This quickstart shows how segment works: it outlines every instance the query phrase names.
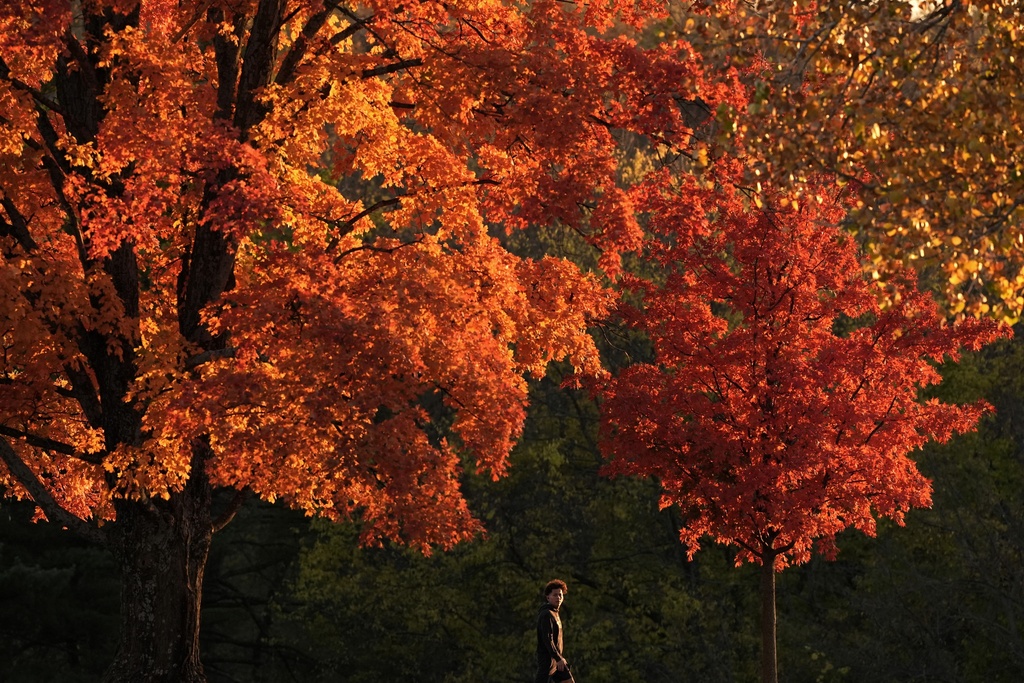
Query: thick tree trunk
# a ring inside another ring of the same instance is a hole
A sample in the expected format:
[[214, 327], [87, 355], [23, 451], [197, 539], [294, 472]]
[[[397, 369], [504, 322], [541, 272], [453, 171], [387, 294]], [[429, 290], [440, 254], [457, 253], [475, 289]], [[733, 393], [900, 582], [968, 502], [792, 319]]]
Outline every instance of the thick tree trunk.
[[203, 575], [212, 536], [210, 488], [205, 476], [193, 468], [193, 475], [184, 490], [154, 504], [125, 501], [117, 504], [117, 520], [111, 526], [108, 538], [121, 569], [121, 633], [118, 651], [105, 677], [106, 683], [206, 683], [199, 648], [200, 607]]
[[761, 636], [762, 640], [761, 655], [761, 683], [778, 683], [776, 637], [776, 590], [774, 564], [775, 554], [769, 554], [762, 557], [760, 576], [761, 620]]

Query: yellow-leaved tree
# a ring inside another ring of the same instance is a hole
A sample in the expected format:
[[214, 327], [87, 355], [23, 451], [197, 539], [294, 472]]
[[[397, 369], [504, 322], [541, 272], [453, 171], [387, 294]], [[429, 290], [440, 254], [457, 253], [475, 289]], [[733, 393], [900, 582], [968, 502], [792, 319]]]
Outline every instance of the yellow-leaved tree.
[[922, 283], [942, 293], [950, 315], [987, 315], [1012, 323], [1024, 314], [1024, 114], [1019, 106], [1024, 82], [1024, 15], [1017, 0], [883, 1], [866, 3], [853, 0], [798, 0], [786, 2], [725, 2], [700, 9], [685, 3], [676, 4], [662, 34], [684, 36], [706, 54], [716, 53], [752, 70], [752, 104], [720, 119], [717, 134], [724, 139], [738, 133], [749, 164], [749, 186], [799, 186], [824, 171], [856, 186], [862, 201], [848, 217], [866, 247], [872, 273], [883, 283], [903, 265], [911, 264], [922, 273]]

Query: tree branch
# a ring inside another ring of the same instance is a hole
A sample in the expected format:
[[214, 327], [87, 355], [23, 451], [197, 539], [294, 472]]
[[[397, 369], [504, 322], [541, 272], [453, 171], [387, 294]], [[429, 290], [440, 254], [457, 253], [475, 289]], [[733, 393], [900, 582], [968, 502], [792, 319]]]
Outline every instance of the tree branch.
[[379, 247], [372, 245], [363, 245], [349, 249], [338, 254], [334, 259], [334, 263], [337, 264], [346, 256], [362, 251], [368, 251], [387, 254], [393, 253], [403, 248], [422, 243], [422, 238], [408, 242], [404, 242], [392, 247]]
[[[379, 209], [389, 206], [400, 204], [403, 199], [408, 199], [416, 196], [418, 192], [413, 191], [401, 196], [380, 200], [371, 205], [352, 218], [344, 221], [332, 220], [325, 217], [317, 217], [320, 221], [339, 228], [339, 233], [333, 237], [325, 248], [325, 253], [330, 253], [335, 249], [340, 239], [350, 233], [358, 221]], [[499, 182], [489, 178], [481, 178], [474, 181], [447, 187], [459, 187], [493, 185], [499, 185]]]
[[6, 438], [0, 437], [0, 457], [5, 463], [10, 474], [28, 491], [36, 505], [40, 507], [49, 520], [61, 525], [88, 540], [102, 544], [105, 543], [105, 538], [98, 528], [64, 509], [57, 501], [43, 483], [18, 455]]
[[[310, 17], [282, 60], [281, 65], [275, 78], [275, 83], [281, 85], [290, 81], [298, 65], [308, 49], [310, 42], [323, 27], [332, 13], [336, 10], [341, 0], [324, 0], [324, 8]], [[350, 29], [355, 25], [349, 25]]]
[[7, 81], [17, 89], [29, 94], [37, 103], [41, 104], [54, 111], [60, 113], [62, 108], [53, 100], [34, 88], [10, 74], [10, 70], [6, 62], [0, 56], [0, 78]]
[[171, 39], [171, 43], [174, 44], [181, 40], [209, 8], [214, 4], [214, 0], [208, 0], [197, 9], [193, 15], [179, 30]]
[[212, 521], [212, 529], [213, 533], [219, 532], [232, 521], [249, 495], [248, 490], [239, 490], [229, 503], [227, 507], [217, 518]]
[[32, 237], [28, 229], [28, 222], [5, 192], [0, 197], [0, 203], [11, 222], [9, 222], [0, 217], [0, 236], [13, 236], [28, 255], [36, 250], [38, 245]]
[[886, 423], [886, 418], [888, 417], [896, 403], [898, 395], [894, 395], [892, 400], [885, 414], [882, 419], [878, 420], [874, 428], [864, 440], [863, 445], [867, 445]]
[[361, 75], [364, 79], [392, 73], [413, 67], [422, 65], [422, 59], [418, 58], [411, 58], [409, 59], [403, 59], [393, 63], [364, 70]]
[[65, 32], [65, 38], [68, 50], [76, 62], [78, 70], [82, 73], [88, 91], [94, 94], [98, 94], [101, 89], [94, 64], [86, 50], [75, 35], [72, 27], [69, 25]]
[[340, 230], [339, 234], [333, 236], [325, 249], [325, 253], [330, 253], [336, 246], [339, 240], [350, 233], [358, 221], [374, 212], [378, 209], [399, 204], [401, 201], [402, 197], [395, 197], [378, 201], [365, 209], [352, 218], [343, 222], [337, 221], [332, 221], [324, 218], [320, 219], [326, 223], [338, 226]]
[[49, 153], [43, 152], [43, 165], [47, 171], [59, 205], [65, 213], [70, 229], [75, 240], [79, 258], [84, 270], [88, 270], [90, 263], [81, 226], [76, 212], [64, 192], [64, 184], [71, 167], [60, 148], [57, 133], [50, 121], [45, 110], [37, 106], [36, 125]]
[[[239, 13], [232, 16], [233, 39], [219, 32], [213, 38], [214, 51], [217, 68], [217, 97], [218, 109], [215, 118], [227, 121], [231, 119], [236, 95], [236, 86], [238, 79], [240, 49], [245, 22], [244, 14]], [[218, 23], [226, 21], [223, 9], [214, 6], [209, 12], [207, 21], [211, 23]]]
[[0, 424], [0, 435], [12, 438], [25, 439], [26, 443], [37, 448], [62, 454], [92, 464], [101, 464], [102, 454], [93, 455], [79, 452], [72, 446], [63, 442], [22, 431]]
[[186, 370], [192, 370], [210, 361], [223, 358], [232, 358], [236, 355], [236, 350], [233, 346], [222, 349], [211, 349], [192, 356], [185, 361], [184, 365]]
[[285, 0], [259, 0], [256, 13], [253, 19], [241, 64], [241, 72], [238, 83], [234, 123], [243, 136], [267, 114], [267, 108], [257, 100], [256, 94], [259, 89], [271, 83], [271, 74], [277, 49], [280, 28], [285, 6]]
[[353, 35], [369, 23], [374, 19], [374, 15], [370, 15], [364, 19], [360, 19], [356, 16], [352, 14], [347, 14], [353, 23], [330, 38], [329, 43], [332, 45], [336, 45]]

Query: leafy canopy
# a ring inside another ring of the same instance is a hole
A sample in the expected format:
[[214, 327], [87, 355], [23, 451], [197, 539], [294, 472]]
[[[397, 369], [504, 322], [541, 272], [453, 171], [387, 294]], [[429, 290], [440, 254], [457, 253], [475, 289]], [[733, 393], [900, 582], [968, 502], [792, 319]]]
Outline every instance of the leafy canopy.
[[660, 268], [658, 277], [626, 279], [642, 301], [623, 310], [628, 322], [651, 337], [655, 362], [632, 365], [598, 388], [603, 402], [602, 448], [610, 459], [609, 472], [658, 477], [664, 490], [662, 505], [679, 505], [683, 514], [681, 538], [693, 556], [704, 536], [741, 548], [737, 562], [756, 560], [780, 568], [809, 560], [815, 541], [826, 555], [834, 554], [836, 533], [851, 526], [874, 535], [876, 514], [901, 522], [908, 508], [929, 505], [930, 485], [907, 455], [930, 439], [942, 441], [971, 428], [986, 408], [983, 402], [962, 406], [918, 399], [919, 389], [942, 381], [935, 364], [957, 357], [961, 347], [977, 348], [1001, 334], [996, 324], [969, 319], [957, 325], [944, 325], [930, 296], [919, 292], [911, 272], [901, 273], [892, 305], [881, 311], [869, 277], [862, 275], [856, 242], [836, 227], [844, 212], [842, 193], [830, 182], [808, 186], [800, 200], [779, 192], [757, 209], [735, 185], [663, 176], [650, 179], [637, 190], [650, 213], [650, 259]]
[[757, 71], [749, 80], [756, 93], [749, 107], [735, 112], [735, 130], [721, 129], [723, 136], [743, 133], [739, 146], [751, 161], [748, 183], [800, 185], [823, 171], [852, 182], [860, 197], [847, 218], [862, 236], [872, 271], [885, 281], [909, 264], [922, 274], [922, 282], [942, 294], [945, 309], [953, 315], [987, 315], [1013, 324], [1024, 310], [1024, 184], [1024, 128], [1019, 105], [1024, 64], [1024, 21], [1018, 0], [923, 2], [885, 0], [877, 2], [798, 0], [794, 2], [719, 2], [698, 13], [677, 5], [664, 33], [685, 36], [705, 55], [719, 54]]
[[521, 259], [503, 247], [503, 236], [533, 225], [562, 225], [600, 249], [603, 272], [617, 274], [620, 254], [642, 240], [630, 198], [616, 184], [616, 130], [655, 134], [683, 146], [691, 134], [677, 102], [698, 95], [713, 104], [735, 98], [739, 88], [731, 71], [709, 79], [684, 41], [643, 49], [629, 35], [664, 9], [656, 2], [368, 2], [356, 6], [330, 0], [17, 0], [0, 6], [0, 385], [0, 480], [9, 493], [30, 497], [68, 527], [77, 519], [114, 519], [118, 500], [161, 502], [201, 472], [213, 486], [246, 489], [328, 517], [362, 514], [368, 540], [386, 538], [446, 546], [477, 529], [457, 488], [463, 456], [498, 477], [524, 420], [525, 374], [540, 374], [550, 359], [568, 358], [583, 371], [596, 371], [599, 359], [585, 328], [609, 303], [597, 277], [560, 258]]

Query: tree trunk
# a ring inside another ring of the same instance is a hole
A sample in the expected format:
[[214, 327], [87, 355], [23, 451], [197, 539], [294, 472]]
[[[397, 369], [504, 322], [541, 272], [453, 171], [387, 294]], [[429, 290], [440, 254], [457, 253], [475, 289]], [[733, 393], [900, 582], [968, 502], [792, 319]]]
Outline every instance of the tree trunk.
[[171, 495], [170, 500], [147, 502], [123, 501], [117, 502], [117, 520], [110, 525], [108, 537], [121, 571], [121, 631], [118, 651], [104, 678], [106, 683], [206, 683], [200, 658], [199, 635], [202, 582], [212, 536], [210, 487], [201, 467], [194, 466], [190, 480], [182, 491]]
[[761, 636], [762, 640], [761, 655], [761, 683], [778, 683], [776, 639], [776, 591], [774, 564], [775, 554], [771, 553], [762, 556], [760, 576], [761, 620]]

